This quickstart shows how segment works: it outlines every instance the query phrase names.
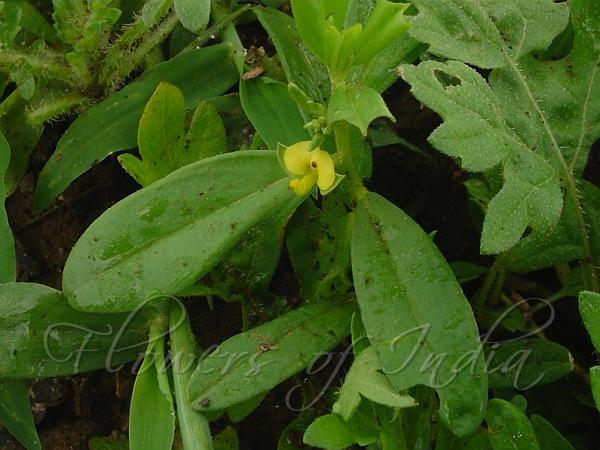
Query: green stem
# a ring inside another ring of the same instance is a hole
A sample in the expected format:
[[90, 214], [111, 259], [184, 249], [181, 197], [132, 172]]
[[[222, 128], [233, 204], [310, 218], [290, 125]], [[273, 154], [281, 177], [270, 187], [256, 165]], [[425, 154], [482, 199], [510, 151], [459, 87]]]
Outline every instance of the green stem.
[[148, 54], [165, 40], [173, 30], [179, 21], [174, 11], [171, 11], [157, 26], [149, 30], [139, 18], [111, 47], [104, 60], [104, 65], [100, 81], [105, 88], [109, 93], [115, 90], [130, 73], [142, 64]]
[[363, 198], [366, 192], [366, 189], [363, 184], [356, 165], [352, 151], [350, 136], [350, 125], [344, 120], [334, 124], [334, 130], [337, 148], [338, 153], [341, 155], [342, 161], [342, 168], [349, 180], [351, 188], [351, 193], [355, 201], [358, 201]]
[[173, 369], [173, 379], [179, 424], [184, 450], [213, 450], [209, 422], [204, 415], [193, 409], [187, 395], [187, 386], [196, 364], [196, 355], [199, 354], [194, 336], [191, 330], [187, 314], [182, 303], [172, 301], [170, 309], [169, 327]]
[[41, 125], [48, 121], [67, 114], [73, 110], [89, 102], [88, 98], [76, 92], [73, 92], [63, 96], [52, 98], [27, 112], [26, 116], [29, 123], [33, 125]]
[[3, 49], [0, 53], [0, 68], [4, 72], [10, 73], [17, 66], [24, 64], [32, 67], [34, 72], [38, 72], [43, 74], [47, 78], [66, 82], [70, 84], [75, 84], [70, 67], [57, 61], [54, 57], [49, 57], [42, 55], [33, 55], [24, 53], [11, 49]]

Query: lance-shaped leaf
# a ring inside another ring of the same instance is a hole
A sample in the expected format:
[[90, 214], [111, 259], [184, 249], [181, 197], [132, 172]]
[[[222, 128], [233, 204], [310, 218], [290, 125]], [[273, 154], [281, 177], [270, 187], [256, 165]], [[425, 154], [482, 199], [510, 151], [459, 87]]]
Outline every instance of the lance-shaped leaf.
[[0, 284], [16, 280], [16, 267], [14, 241], [4, 205], [5, 193], [4, 175], [9, 164], [10, 154], [10, 147], [4, 136], [0, 132]]
[[60, 139], [55, 152], [40, 174], [34, 201], [36, 209], [43, 209], [73, 181], [95, 164], [115, 152], [133, 148], [137, 145], [137, 135], [138, 125], [146, 103], [161, 81], [168, 82], [180, 88], [184, 95], [187, 110], [193, 108], [200, 102], [219, 95], [231, 87], [238, 79], [238, 73], [231, 61], [229, 46], [219, 45], [185, 52], [164, 63], [155, 66], [135, 81], [79, 116]]
[[63, 288], [71, 304], [78, 309], [89, 311], [116, 312], [128, 311], [153, 298], [178, 294], [208, 273], [249, 230], [277, 214], [291, 213], [303, 199], [295, 195], [288, 186], [288, 178], [280, 166], [274, 151], [248, 151], [228, 154], [204, 160], [181, 169], [130, 196], [107, 211], [86, 231], [69, 256], [63, 273]]
[[143, 362], [136, 376], [131, 399], [129, 418], [129, 449], [134, 450], [171, 450], [173, 446], [174, 435], [176, 423], [175, 408], [165, 361], [165, 352], [166, 330], [165, 325], [160, 322], [167, 318], [159, 318], [156, 323], [151, 324], [148, 345]]
[[92, 314], [79, 312], [71, 308], [62, 293], [41, 285], [22, 283], [8, 283], [0, 286], [0, 338], [3, 344], [0, 348], [0, 378], [32, 378], [61, 376], [116, 366], [137, 358], [143, 350], [143, 344], [147, 337], [147, 320], [137, 311], [130, 314]]
[[263, 77], [253, 80], [243, 81], [240, 86], [240, 98], [244, 111], [261, 137], [267, 144], [269, 149], [276, 150], [278, 143], [287, 146], [303, 141], [310, 140], [310, 135], [304, 127], [305, 122], [297, 106], [289, 95], [287, 86], [277, 81]]
[[421, 384], [435, 388], [440, 398], [440, 416], [455, 434], [464, 436], [474, 431], [481, 422], [487, 400], [487, 380], [477, 328], [472, 311], [451, 269], [428, 235], [405, 213], [378, 195], [369, 192], [359, 203], [353, 231], [352, 248], [352, 265], [356, 291], [365, 328], [382, 365], [384, 372], [398, 391]]
[[27, 382], [23, 380], [6, 380], [0, 380], [0, 424], [6, 428], [27, 450], [41, 450], [41, 445], [36, 430], [29, 401], [28, 388]]
[[332, 302], [322, 302], [306, 306], [281, 316], [274, 320], [251, 330], [228, 339], [198, 365], [191, 378], [188, 387], [189, 396], [194, 407], [202, 411], [218, 411], [256, 396], [269, 390], [306, 367], [324, 352], [330, 351], [349, 333], [350, 321], [354, 306], [348, 303]]
[[459, 62], [446, 64], [424, 63], [417, 68], [403, 67], [404, 78], [410, 83], [417, 98], [441, 114], [445, 122], [431, 137], [432, 143], [443, 152], [460, 159], [464, 169], [477, 172], [502, 163], [505, 169], [505, 186], [489, 205], [482, 237], [482, 250], [486, 253], [496, 253], [510, 249], [521, 237], [527, 227], [532, 227], [535, 236], [546, 233], [559, 221], [562, 203], [558, 200], [560, 184], [573, 202], [582, 246], [586, 257], [590, 256], [588, 233], [577, 190], [577, 180], [585, 166], [591, 146], [600, 136], [600, 106], [592, 100], [600, 95], [600, 15], [595, 0], [571, 0], [569, 4], [575, 35], [572, 51], [566, 58], [557, 61], [538, 58], [535, 54], [546, 50], [567, 24], [569, 11], [566, 4], [545, 0], [533, 2], [526, 0], [486, 0], [481, 2], [436, 0], [418, 0], [414, 2], [419, 11], [412, 28], [413, 36], [429, 45], [433, 53], [481, 68], [492, 69], [488, 84], [476, 72]]

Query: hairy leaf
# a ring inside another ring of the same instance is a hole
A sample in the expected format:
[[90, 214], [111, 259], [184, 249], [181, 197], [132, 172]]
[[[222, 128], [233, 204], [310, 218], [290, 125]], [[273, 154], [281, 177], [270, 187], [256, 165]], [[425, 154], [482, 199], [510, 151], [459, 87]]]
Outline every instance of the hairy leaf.
[[211, 1], [209, 0], [175, 0], [174, 2], [175, 10], [180, 21], [186, 28], [193, 32], [199, 32], [205, 29], [209, 22]]
[[[562, 60], [545, 60], [535, 55], [547, 49], [567, 25], [569, 12], [566, 3], [557, 3], [550, 0], [487, 0], [479, 2], [464, 0], [418, 0], [414, 2], [419, 11], [411, 31], [414, 37], [430, 45], [430, 51], [443, 57], [462, 61], [445, 63], [425, 62], [416, 68], [403, 67], [403, 76], [410, 83], [417, 98], [441, 114], [445, 122], [431, 137], [432, 143], [443, 152], [460, 159], [464, 169], [478, 172], [502, 164], [506, 184], [489, 205], [482, 236], [482, 252], [497, 253], [513, 248], [529, 226], [535, 235], [548, 234], [559, 220], [562, 204], [560, 189], [564, 189], [574, 206], [581, 245], [589, 257], [589, 238], [577, 190], [577, 180], [585, 166], [591, 145], [600, 137], [600, 106], [592, 100], [600, 95], [600, 16], [595, 0], [573, 0], [569, 2], [575, 37], [571, 53]], [[492, 70], [488, 82], [463, 63]]]

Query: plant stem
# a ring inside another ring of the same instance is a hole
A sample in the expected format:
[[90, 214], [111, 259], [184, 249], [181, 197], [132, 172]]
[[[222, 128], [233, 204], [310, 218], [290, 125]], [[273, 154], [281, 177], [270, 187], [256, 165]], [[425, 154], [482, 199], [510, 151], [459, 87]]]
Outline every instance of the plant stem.
[[342, 167], [349, 180], [351, 188], [351, 193], [354, 200], [358, 201], [363, 198], [366, 192], [366, 189], [363, 184], [355, 162], [350, 139], [350, 126], [346, 121], [341, 121], [333, 125], [336, 140], [337, 150], [342, 158]]
[[213, 445], [208, 421], [203, 414], [193, 409], [187, 396], [187, 386], [196, 364], [197, 347], [195, 339], [190, 327], [187, 314], [183, 305], [178, 302], [172, 302], [170, 308], [169, 328], [171, 345], [172, 371], [179, 424], [184, 450], [213, 450]]
[[74, 109], [83, 105], [89, 101], [88, 98], [77, 92], [73, 92], [66, 95], [58, 97], [50, 98], [45, 102], [34, 108], [26, 113], [27, 121], [33, 125], [41, 125], [46, 122], [69, 113]]
[[62, 64], [54, 58], [43, 55], [35, 55], [23, 53], [12, 49], [3, 49], [0, 53], [0, 68], [4, 72], [9, 73], [18, 66], [24, 63], [31, 67], [34, 72], [41, 72], [46, 78], [62, 81], [71, 84], [76, 83], [73, 79], [71, 70], [66, 64]]

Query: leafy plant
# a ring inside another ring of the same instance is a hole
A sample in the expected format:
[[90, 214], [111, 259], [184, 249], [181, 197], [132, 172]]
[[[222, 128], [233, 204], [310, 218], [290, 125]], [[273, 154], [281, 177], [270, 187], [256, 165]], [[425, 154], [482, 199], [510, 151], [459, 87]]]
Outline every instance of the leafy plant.
[[[579, 313], [597, 351], [600, 347], [600, 189], [586, 173], [593, 145], [600, 139], [600, 74], [600, 11], [593, 0], [452, 0], [412, 0], [410, 4], [386, 0], [274, 0], [246, 6], [228, 1], [149, 0], [132, 6], [116, 0], [56, 0], [39, 10], [25, 0], [3, 0], [0, 12], [0, 72], [6, 75], [0, 105], [0, 195], [13, 193], [48, 122], [73, 118], [39, 175], [32, 205], [36, 212], [48, 207], [76, 178], [115, 152], [122, 168], [140, 187], [102, 212], [78, 239], [65, 261], [60, 291], [19, 278], [15, 244], [4, 205], [0, 215], [0, 421], [28, 450], [41, 448], [28, 403], [27, 379], [67, 376], [130, 363], [135, 369], [127, 442], [96, 436], [89, 448], [127, 448], [143, 450], [240, 448], [237, 432], [230, 426], [213, 438], [210, 423], [221, 418], [234, 424], [246, 420], [279, 385], [303, 379], [286, 393], [286, 406], [296, 394], [300, 414], [282, 431], [277, 448], [288, 449], [303, 445], [333, 450], [357, 446], [375, 449], [505, 449], [532, 450], [585, 448], [586, 436], [577, 435], [557, 411], [567, 407], [591, 417], [592, 398], [600, 405], [600, 368], [572, 341], [552, 338], [538, 322], [550, 312], [549, 325], [558, 313], [552, 304], [579, 297]], [[404, 145], [428, 167], [415, 176], [426, 181], [433, 165], [447, 164], [463, 182], [471, 208], [463, 220], [481, 230], [479, 255], [449, 264], [443, 252], [447, 236], [423, 230], [416, 200], [401, 209], [393, 195], [378, 188], [380, 147]], [[454, 161], [418, 148], [397, 134], [399, 76], [408, 84], [414, 97], [443, 120], [428, 138], [432, 146]], [[203, 351], [195, 332], [194, 302], [216, 300], [239, 304], [241, 325], [227, 323], [221, 341]], [[252, 40], [237, 24], [264, 28], [274, 49], [246, 48]], [[331, 364], [337, 352], [341, 357], [328, 383], [309, 379]]]

